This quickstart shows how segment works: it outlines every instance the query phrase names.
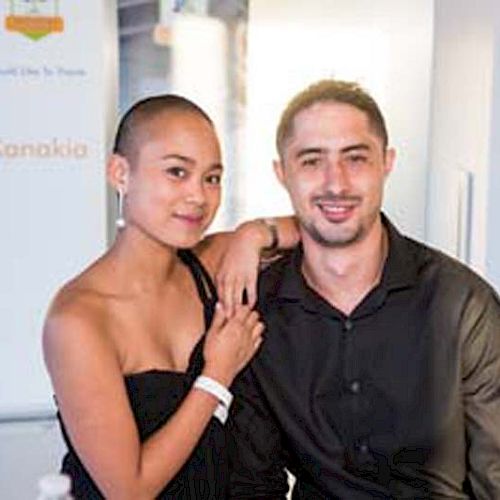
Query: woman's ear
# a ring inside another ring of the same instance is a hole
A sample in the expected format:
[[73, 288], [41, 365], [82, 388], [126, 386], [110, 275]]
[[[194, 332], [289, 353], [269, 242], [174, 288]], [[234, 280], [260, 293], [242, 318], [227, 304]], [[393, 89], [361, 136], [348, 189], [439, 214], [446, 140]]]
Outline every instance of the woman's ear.
[[124, 195], [127, 191], [130, 172], [130, 164], [126, 158], [117, 154], [112, 154], [108, 160], [106, 169], [107, 179], [110, 184], [116, 191], [121, 191]]

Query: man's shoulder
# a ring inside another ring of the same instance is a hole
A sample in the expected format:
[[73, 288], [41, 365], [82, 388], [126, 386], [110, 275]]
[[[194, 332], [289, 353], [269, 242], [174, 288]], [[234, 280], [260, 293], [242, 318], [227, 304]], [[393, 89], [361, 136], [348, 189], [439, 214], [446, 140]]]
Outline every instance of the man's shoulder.
[[441, 285], [447, 289], [456, 288], [468, 293], [473, 292], [483, 293], [496, 295], [495, 291], [491, 285], [473, 269], [456, 258], [449, 255], [438, 249], [409, 237], [405, 236], [406, 242], [416, 264], [417, 268], [417, 275], [419, 280], [430, 280], [436, 285]]
[[282, 252], [279, 257], [266, 265], [261, 271], [259, 275], [258, 286], [258, 300], [261, 307], [263, 303], [267, 306], [276, 301], [284, 293], [291, 276], [295, 274], [294, 270], [296, 266], [297, 253], [298, 249], [294, 248]]

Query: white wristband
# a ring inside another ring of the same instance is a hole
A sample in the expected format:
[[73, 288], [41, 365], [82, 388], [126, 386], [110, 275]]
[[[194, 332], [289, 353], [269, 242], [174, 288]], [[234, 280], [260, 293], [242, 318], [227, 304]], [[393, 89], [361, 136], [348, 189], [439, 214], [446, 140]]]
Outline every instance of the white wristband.
[[219, 403], [214, 411], [213, 416], [216, 418], [224, 425], [227, 420], [228, 416], [228, 409], [221, 403]]
[[217, 381], [209, 377], [201, 375], [196, 378], [193, 387], [206, 391], [216, 397], [220, 402], [215, 411], [214, 412], [214, 416], [220, 420], [224, 424], [228, 416], [228, 411], [233, 400], [233, 396], [229, 390]]

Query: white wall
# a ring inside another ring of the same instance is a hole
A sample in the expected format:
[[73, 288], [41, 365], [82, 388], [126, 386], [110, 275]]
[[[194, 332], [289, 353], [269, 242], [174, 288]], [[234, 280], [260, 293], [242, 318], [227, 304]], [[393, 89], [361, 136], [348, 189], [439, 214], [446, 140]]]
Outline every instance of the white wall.
[[53, 419], [37, 421], [23, 421], [3, 423], [0, 427], [0, 499], [5, 500], [34, 500], [37, 496], [37, 482], [43, 475], [56, 473], [60, 469], [61, 461], [66, 449], [62, 439], [58, 423]]
[[467, 0], [440, 0], [435, 3], [435, 55], [433, 73], [433, 89], [431, 121], [430, 170], [429, 187], [431, 194], [427, 217], [431, 243], [443, 243], [440, 237], [447, 229], [435, 215], [459, 195], [449, 186], [437, 187], [436, 178], [446, 172], [445, 176], [454, 176], [456, 172], [463, 171], [469, 172], [472, 179], [472, 194], [469, 232], [470, 236], [468, 262], [478, 271], [494, 281], [498, 289], [500, 282], [500, 243], [496, 219], [500, 214], [499, 196], [500, 192], [499, 165], [500, 149], [497, 138], [500, 125], [500, 67], [499, 46], [500, 3], [496, 0], [480, 0], [473, 3]]
[[493, 84], [492, 86], [493, 94], [491, 114], [491, 131], [490, 156], [487, 199], [487, 237], [486, 252], [485, 273], [488, 278], [494, 285], [500, 294], [500, 177], [500, 140], [498, 140], [500, 132], [500, 11], [500, 4], [495, 2], [495, 12], [493, 17], [491, 18], [494, 23], [494, 47], [495, 45]]
[[286, 194], [278, 186], [272, 172], [271, 161], [275, 157], [274, 134], [280, 114], [287, 101], [300, 89], [318, 79], [332, 76], [360, 81], [377, 99], [387, 119], [391, 141], [398, 151], [398, 161], [386, 194], [385, 209], [406, 232], [420, 238], [425, 237], [425, 210], [430, 92], [433, 38], [433, 0], [382, 0], [375, 2], [368, 0], [319, 1], [251, 0], [249, 13], [247, 78], [248, 100], [248, 130], [240, 183], [240, 198], [244, 200], [242, 218], [268, 213], [286, 212], [290, 210]]
[[[169, 71], [171, 82], [170, 91], [184, 96], [191, 99], [203, 108], [212, 119], [220, 141], [223, 153], [228, 149], [226, 137], [228, 110], [229, 84], [229, 35], [227, 26], [222, 20], [211, 17], [205, 17], [193, 14], [174, 15], [172, 25], [172, 63]], [[227, 208], [226, 197], [224, 197], [210, 230], [222, 230], [225, 226], [225, 222], [230, 218], [226, 212]]]

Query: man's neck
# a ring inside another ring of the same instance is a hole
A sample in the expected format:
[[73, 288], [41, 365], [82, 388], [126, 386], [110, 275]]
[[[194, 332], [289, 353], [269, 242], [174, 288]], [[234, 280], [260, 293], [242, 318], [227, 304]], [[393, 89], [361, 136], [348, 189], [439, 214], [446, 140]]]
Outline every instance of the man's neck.
[[308, 284], [327, 301], [346, 315], [350, 315], [357, 306], [363, 299], [380, 281], [388, 250], [388, 237], [379, 218], [369, 233], [361, 240], [345, 247], [329, 248], [318, 244], [307, 237], [303, 238], [304, 256], [302, 267], [302, 272]]

